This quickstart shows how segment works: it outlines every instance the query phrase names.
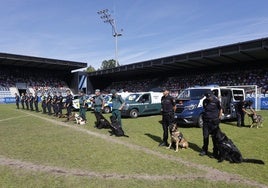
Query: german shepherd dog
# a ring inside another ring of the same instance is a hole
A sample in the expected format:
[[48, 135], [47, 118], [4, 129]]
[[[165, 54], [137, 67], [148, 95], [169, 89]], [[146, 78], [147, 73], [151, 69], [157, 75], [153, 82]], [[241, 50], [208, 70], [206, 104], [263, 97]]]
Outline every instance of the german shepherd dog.
[[225, 133], [224, 133], [219, 129], [215, 136], [217, 141], [217, 145], [219, 152], [218, 158], [218, 162], [221, 162], [225, 160], [229, 161], [231, 163], [239, 163], [243, 162], [260, 164], [264, 164], [265, 163], [261, 160], [255, 159], [245, 159], [243, 158], [241, 153], [237, 147], [234, 144], [231, 139], [228, 138]]
[[262, 116], [255, 113], [252, 113], [247, 115], [252, 119], [252, 123], [250, 127], [251, 128], [255, 127], [258, 128], [263, 126], [263, 122], [264, 120]]
[[188, 142], [187, 141], [183, 136], [183, 135], [178, 129], [178, 127], [176, 123], [174, 123], [169, 126], [170, 136], [171, 138], [169, 146], [168, 145], [167, 149], [170, 149], [172, 145], [172, 143], [176, 143], [174, 144], [176, 145], [175, 152], [178, 152], [178, 147], [187, 149], [189, 146]]

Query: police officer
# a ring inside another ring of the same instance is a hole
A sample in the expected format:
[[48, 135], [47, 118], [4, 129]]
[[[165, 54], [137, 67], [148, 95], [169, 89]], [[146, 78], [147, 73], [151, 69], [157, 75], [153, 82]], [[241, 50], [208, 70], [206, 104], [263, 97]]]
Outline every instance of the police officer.
[[19, 104], [20, 98], [18, 94], [16, 92], [15, 94], [15, 98], [17, 109], [19, 109]]
[[80, 107], [79, 109], [79, 113], [83, 120], [85, 121], [87, 120], [86, 117], [87, 105], [86, 100], [86, 96], [84, 95], [84, 91], [80, 91], [79, 103]]
[[25, 95], [25, 101], [26, 109], [29, 110], [29, 96], [27, 92]]
[[57, 116], [58, 114], [57, 99], [58, 97], [56, 92], [53, 93], [52, 102], [52, 109], [53, 107], [54, 116]]
[[112, 106], [113, 104], [112, 111], [112, 117], [113, 115], [118, 122], [120, 127], [121, 126], [122, 128], [121, 115], [121, 111], [122, 109], [125, 104], [125, 102], [121, 96], [122, 95], [118, 95], [116, 90], [114, 89], [111, 90], [112, 96]]
[[25, 101], [25, 96], [23, 92], [21, 95], [21, 99], [20, 99], [22, 107], [22, 109], [25, 109], [24, 105]]
[[34, 97], [34, 101], [35, 111], [38, 112], [39, 112], [39, 108], [38, 105], [39, 98], [37, 94], [37, 93], [36, 91]]
[[96, 89], [95, 91], [95, 95], [96, 95], [94, 99], [93, 98], [94, 108], [94, 112], [96, 119], [96, 127], [98, 127], [99, 126], [102, 113], [102, 110], [103, 112], [105, 102], [104, 99], [101, 94], [99, 89]]
[[49, 92], [48, 95], [46, 99], [47, 111], [48, 109], [48, 115], [52, 115], [51, 110], [52, 97]]
[[30, 110], [33, 111], [34, 111], [33, 106], [34, 98], [31, 92], [30, 92], [29, 96], [29, 100]]
[[58, 94], [56, 105], [57, 103], [57, 112], [58, 112], [57, 116], [60, 117], [62, 116], [63, 102], [63, 97], [61, 92], [59, 92], [59, 96]]
[[217, 158], [218, 156], [218, 151], [216, 139], [215, 137], [217, 132], [219, 131], [219, 125], [222, 113], [222, 110], [220, 102], [216, 96], [215, 96], [211, 90], [210, 90], [205, 93], [205, 97], [206, 97], [203, 102], [203, 106], [204, 110], [203, 115], [203, 145], [202, 150], [199, 155], [202, 156], [207, 155], [209, 142], [209, 135], [213, 136], [212, 137], [213, 147], [213, 157]]
[[65, 104], [65, 106], [67, 110], [67, 120], [68, 122], [70, 118], [72, 113], [72, 107], [73, 103], [72, 102], [73, 98], [71, 94], [70, 90], [66, 90], [66, 95], [67, 93]]
[[175, 100], [171, 95], [170, 97], [169, 90], [165, 88], [163, 90], [163, 95], [161, 98], [161, 103], [162, 121], [163, 135], [163, 139], [159, 146], [168, 146], [168, 141], [167, 143], [168, 137], [168, 128], [173, 122], [174, 124], [174, 113], [176, 109], [176, 104]]
[[42, 113], [46, 114], [47, 105], [46, 104], [46, 97], [44, 93], [43, 92], [41, 96], [42, 106], [42, 110], [43, 112]]
[[239, 101], [236, 105], [236, 109], [237, 121], [237, 125], [238, 127], [245, 126], [245, 121], [244, 123], [245, 115], [246, 114], [251, 114], [245, 109], [249, 108], [252, 113], [256, 113], [255, 112], [252, 107], [252, 101], [246, 101], [243, 100]]

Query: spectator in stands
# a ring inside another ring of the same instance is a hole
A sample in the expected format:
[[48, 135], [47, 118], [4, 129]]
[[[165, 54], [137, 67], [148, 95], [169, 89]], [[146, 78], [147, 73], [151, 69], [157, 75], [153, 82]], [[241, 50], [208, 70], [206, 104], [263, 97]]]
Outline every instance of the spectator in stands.
[[104, 108], [105, 101], [101, 94], [99, 89], [96, 89], [95, 91], [95, 95], [96, 95], [93, 100], [92, 102], [94, 106], [94, 112], [96, 119], [96, 127], [98, 127], [99, 126], [102, 113], [102, 112]]
[[73, 96], [71, 94], [70, 90], [68, 90], [66, 92], [67, 94], [66, 98], [65, 105], [64, 105], [67, 110], [67, 121], [69, 121], [72, 114], [72, 108], [73, 102], [72, 104]]
[[120, 127], [121, 126], [122, 128], [121, 115], [121, 111], [122, 109], [125, 104], [125, 102], [121, 96], [122, 95], [118, 95], [117, 91], [114, 89], [111, 90], [112, 96], [112, 106], [113, 104], [112, 113], [112, 117], [113, 115], [118, 122]]
[[16, 92], [15, 94], [15, 98], [17, 109], [19, 109], [19, 104], [20, 98], [18, 94]]
[[22, 109], [25, 109], [24, 105], [25, 101], [25, 96], [23, 92], [21, 95], [20, 102], [21, 100]]
[[87, 121], [86, 117], [87, 105], [86, 97], [84, 93], [84, 91], [80, 91], [79, 104], [80, 105], [79, 112], [80, 115], [85, 122]]

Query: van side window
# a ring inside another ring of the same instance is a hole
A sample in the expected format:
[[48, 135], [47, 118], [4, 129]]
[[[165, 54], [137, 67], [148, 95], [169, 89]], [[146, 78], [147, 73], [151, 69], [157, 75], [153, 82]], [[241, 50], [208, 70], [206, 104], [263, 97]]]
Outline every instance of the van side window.
[[139, 100], [139, 102], [145, 103], [149, 103], [150, 101], [150, 95], [148, 94], [144, 94]]

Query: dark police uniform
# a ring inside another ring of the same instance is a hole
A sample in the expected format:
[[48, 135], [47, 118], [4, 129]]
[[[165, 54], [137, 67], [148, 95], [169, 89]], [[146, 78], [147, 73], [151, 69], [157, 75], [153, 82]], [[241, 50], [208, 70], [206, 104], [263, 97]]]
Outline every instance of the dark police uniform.
[[15, 94], [15, 98], [17, 109], [19, 109], [19, 104], [20, 98], [18, 94]]
[[21, 97], [20, 101], [21, 100], [22, 109], [25, 109], [24, 104], [25, 100], [25, 96], [23, 92], [22, 94]]
[[51, 108], [52, 98], [50, 94], [48, 94], [46, 101], [47, 108], [48, 112], [48, 116], [49, 115], [53, 114], [51, 112]]
[[245, 122], [244, 121], [245, 117], [245, 113], [247, 112], [243, 111], [247, 109], [245, 108], [251, 108], [252, 102], [253, 101], [244, 101], [243, 100], [239, 101], [236, 105], [236, 109], [237, 121], [237, 126], [242, 127], [240, 126], [245, 126]]
[[42, 105], [43, 113], [46, 113], [46, 107], [47, 109], [46, 101], [46, 97], [43, 93], [41, 97]]
[[159, 144], [161, 145], [159, 146], [167, 146], [168, 144], [167, 139], [168, 141], [168, 128], [173, 122], [174, 124], [174, 108], [176, 104], [175, 99], [171, 96], [168, 94], [167, 96], [163, 95], [161, 99], [162, 113], [162, 119], [163, 137], [163, 142]]
[[63, 97], [61, 93], [60, 93], [58, 97], [57, 98], [57, 110], [58, 114], [56, 114], [60, 116], [59, 117], [62, 115], [63, 103]]
[[34, 100], [35, 111], [38, 112], [39, 112], [38, 101], [39, 99], [37, 93], [35, 93]]
[[25, 101], [26, 109], [29, 110], [29, 98], [28, 94], [25, 94]]
[[217, 98], [212, 92], [213, 91], [209, 91], [205, 94], [206, 98], [203, 102], [203, 106], [204, 110], [203, 115], [203, 145], [202, 150], [200, 154], [202, 156], [207, 154], [209, 141], [209, 135], [212, 135], [213, 149], [213, 156], [216, 158], [218, 155], [218, 150], [215, 136], [219, 129], [220, 118], [221, 114], [221, 106], [220, 102]]
[[53, 111], [55, 116], [57, 116], [58, 112], [57, 103], [57, 99], [58, 97], [56, 93], [53, 94], [52, 103]]
[[34, 109], [33, 108], [34, 96], [33, 98], [32, 93], [30, 93], [29, 100], [30, 110], [33, 111]]

